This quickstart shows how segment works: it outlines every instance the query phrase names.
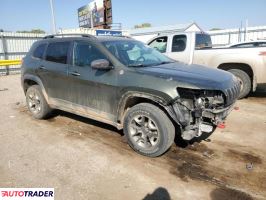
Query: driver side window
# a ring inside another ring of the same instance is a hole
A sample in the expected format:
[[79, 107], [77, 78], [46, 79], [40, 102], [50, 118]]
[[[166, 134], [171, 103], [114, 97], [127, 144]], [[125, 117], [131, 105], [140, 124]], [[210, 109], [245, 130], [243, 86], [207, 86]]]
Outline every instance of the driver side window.
[[168, 37], [164, 36], [166, 37], [161, 37], [157, 38], [151, 42], [150, 41], [149, 46], [157, 50], [162, 53], [165, 53], [167, 48], [167, 43]]
[[82, 67], [91, 66], [91, 62], [98, 59], [106, 59], [106, 56], [102, 53], [95, 47], [92, 45], [88, 43], [82, 42], [75, 42], [73, 52], [73, 65]]

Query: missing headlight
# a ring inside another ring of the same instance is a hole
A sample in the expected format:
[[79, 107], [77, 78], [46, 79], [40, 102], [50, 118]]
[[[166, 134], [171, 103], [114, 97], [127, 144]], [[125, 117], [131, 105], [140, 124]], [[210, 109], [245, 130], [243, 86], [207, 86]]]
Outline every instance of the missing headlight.
[[184, 88], [177, 88], [177, 90], [181, 100], [193, 100], [194, 102], [194, 108], [210, 108], [210, 109], [219, 107], [224, 105], [224, 95], [221, 91], [205, 90], [190, 89]]

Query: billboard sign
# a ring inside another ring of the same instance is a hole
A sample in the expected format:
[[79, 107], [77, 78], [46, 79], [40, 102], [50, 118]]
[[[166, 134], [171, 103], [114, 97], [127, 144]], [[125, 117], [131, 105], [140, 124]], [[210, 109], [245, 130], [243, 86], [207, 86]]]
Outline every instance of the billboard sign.
[[99, 36], [122, 36], [122, 31], [118, 31], [108, 30], [96, 30], [96, 35]]
[[81, 6], [78, 10], [78, 13], [79, 27], [91, 27], [90, 20], [90, 15], [89, 6], [87, 5], [82, 7]]
[[91, 23], [93, 22], [93, 27], [97, 27], [106, 25], [112, 23], [112, 15], [111, 4], [111, 0], [95, 0], [84, 6], [78, 9], [78, 13], [79, 27], [90, 28], [92, 27]]

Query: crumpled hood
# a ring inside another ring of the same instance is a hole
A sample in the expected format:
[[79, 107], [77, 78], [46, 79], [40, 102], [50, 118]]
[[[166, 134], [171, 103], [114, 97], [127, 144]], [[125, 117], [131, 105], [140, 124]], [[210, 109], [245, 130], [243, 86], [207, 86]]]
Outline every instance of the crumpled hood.
[[235, 80], [232, 74], [228, 72], [221, 70], [203, 66], [199, 65], [188, 65], [184, 63], [178, 62], [166, 64], [156, 66], [152, 66], [137, 68], [137, 71], [145, 74], [163, 78], [169, 81], [173, 80], [177, 82], [177, 87], [191, 87], [195, 89], [225, 90], [234, 86]]

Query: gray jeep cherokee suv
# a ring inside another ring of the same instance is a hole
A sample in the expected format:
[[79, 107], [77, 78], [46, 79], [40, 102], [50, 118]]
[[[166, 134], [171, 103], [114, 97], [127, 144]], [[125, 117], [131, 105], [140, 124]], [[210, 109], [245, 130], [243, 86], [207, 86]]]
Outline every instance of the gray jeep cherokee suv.
[[53, 109], [59, 109], [94, 119], [114, 126], [123, 130], [129, 144], [133, 149], [141, 154], [152, 157], [159, 156], [169, 149], [174, 140], [176, 134], [181, 134], [183, 139], [188, 140], [198, 137], [205, 133], [211, 133], [219, 123], [223, 123], [239, 95], [240, 85], [236, 78], [228, 72], [196, 65], [188, 65], [172, 60], [155, 50], [138, 41], [124, 37], [97, 37], [89, 35], [51, 35], [34, 43], [23, 61], [21, 77], [28, 107], [33, 116], [38, 119], [47, 118]]

